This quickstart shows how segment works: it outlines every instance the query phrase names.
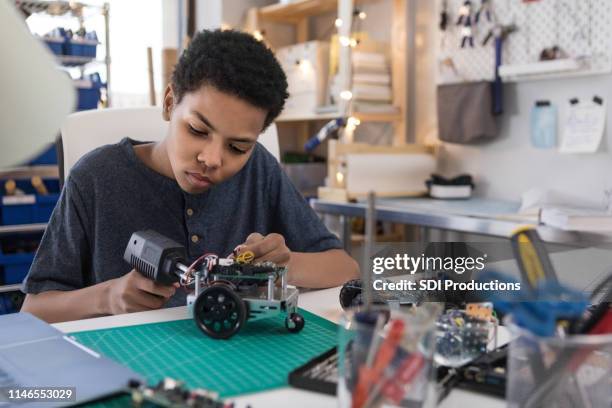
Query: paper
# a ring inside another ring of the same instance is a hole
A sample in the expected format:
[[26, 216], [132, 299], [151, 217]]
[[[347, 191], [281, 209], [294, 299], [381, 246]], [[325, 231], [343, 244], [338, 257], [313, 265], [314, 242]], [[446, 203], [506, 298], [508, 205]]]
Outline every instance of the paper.
[[598, 149], [604, 132], [606, 115], [605, 104], [598, 104], [594, 102], [574, 104], [569, 109], [566, 120], [564, 122], [562, 143], [560, 149], [560, 153], [595, 153]]

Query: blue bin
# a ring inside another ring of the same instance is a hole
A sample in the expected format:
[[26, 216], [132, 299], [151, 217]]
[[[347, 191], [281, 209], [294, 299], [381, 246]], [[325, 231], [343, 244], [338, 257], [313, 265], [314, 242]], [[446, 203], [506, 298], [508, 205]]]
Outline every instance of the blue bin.
[[76, 87], [78, 92], [78, 99], [77, 110], [81, 111], [82, 110], [96, 109], [98, 107], [98, 103], [100, 99], [100, 90], [103, 86], [100, 77], [98, 73], [93, 73], [86, 78], [74, 81]]
[[52, 212], [59, 198], [60, 193], [51, 193], [47, 195], [39, 195], [29, 194], [24, 196], [6, 197], [2, 197], [2, 225], [15, 225], [37, 223], [44, 223], [49, 221]]
[[18, 284], [21, 283], [27, 274], [33, 261], [35, 253], [18, 253], [14, 254], [0, 254], [0, 266], [2, 266], [4, 270], [4, 285]]
[[64, 46], [66, 41], [65, 38], [61, 37], [44, 37], [43, 40], [53, 53], [57, 55], [63, 55], [64, 53]]
[[96, 57], [96, 54], [98, 42], [97, 40], [90, 40], [77, 37], [76, 38], [68, 39], [65, 45], [65, 51], [66, 55], [94, 58]]
[[47, 147], [39, 154], [24, 164], [27, 165], [34, 166], [37, 165], [58, 165], [57, 151], [55, 143], [49, 143], [48, 147]]

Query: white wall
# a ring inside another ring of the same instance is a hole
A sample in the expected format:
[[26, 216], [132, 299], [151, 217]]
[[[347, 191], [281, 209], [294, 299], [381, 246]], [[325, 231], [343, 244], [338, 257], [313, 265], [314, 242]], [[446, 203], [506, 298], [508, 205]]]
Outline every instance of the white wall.
[[504, 102], [506, 111], [500, 122], [500, 133], [498, 139], [488, 144], [477, 146], [464, 146], [444, 144], [440, 158], [441, 170], [450, 175], [468, 171], [478, 177], [478, 194], [497, 198], [518, 200], [522, 192], [534, 187], [549, 188], [573, 192], [583, 197], [591, 197], [597, 201], [603, 198], [603, 190], [612, 187], [612, 135], [609, 130], [612, 116], [609, 111], [607, 121], [608, 125], [599, 151], [595, 154], [575, 155], [560, 154], [555, 150], [539, 150], [530, 145], [530, 110], [537, 99], [548, 99], [559, 107], [559, 119], [568, 105], [568, 99], [574, 97], [590, 99], [596, 94], [612, 103], [612, 75], [605, 75], [571, 79], [506, 84]]
[[[505, 84], [504, 97], [505, 112], [499, 121], [499, 137], [494, 141], [477, 145], [456, 145], [444, 143], [440, 148], [439, 171], [448, 176], [452, 176], [467, 172], [475, 176], [477, 184], [476, 195], [518, 201], [522, 193], [532, 188], [548, 188], [571, 192], [600, 204], [604, 198], [603, 190], [612, 187], [612, 135], [608, 126], [598, 153], [586, 155], [563, 155], [554, 150], [539, 150], [530, 145], [530, 111], [536, 100], [548, 99], [559, 108], [559, 122], [563, 116], [569, 98], [575, 97], [590, 99], [597, 94], [612, 104], [612, 74], [569, 79], [558, 79]], [[417, 140], [423, 141], [435, 136], [437, 123], [435, 103], [435, 74], [438, 68], [435, 50], [438, 44], [438, 14], [435, 10], [435, 1], [417, 0], [417, 72], [415, 85], [417, 92]], [[612, 114], [608, 113], [607, 124], [612, 123]], [[558, 141], [562, 136], [558, 130]]]

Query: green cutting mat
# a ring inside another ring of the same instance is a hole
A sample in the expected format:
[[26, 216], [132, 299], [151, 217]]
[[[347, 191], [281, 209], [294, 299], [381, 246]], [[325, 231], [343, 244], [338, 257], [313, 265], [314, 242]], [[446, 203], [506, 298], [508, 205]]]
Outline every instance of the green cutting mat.
[[248, 323], [230, 340], [214, 340], [202, 333], [192, 319], [73, 333], [73, 337], [86, 346], [130, 368], [144, 376], [151, 385], [166, 377], [183, 380], [191, 388], [205, 388], [218, 392], [223, 398], [239, 394], [262, 391], [286, 385], [289, 372], [332, 347], [336, 344], [337, 325], [308, 312], [300, 310], [305, 320], [304, 329], [299, 333], [289, 333], [285, 328], [283, 315]]

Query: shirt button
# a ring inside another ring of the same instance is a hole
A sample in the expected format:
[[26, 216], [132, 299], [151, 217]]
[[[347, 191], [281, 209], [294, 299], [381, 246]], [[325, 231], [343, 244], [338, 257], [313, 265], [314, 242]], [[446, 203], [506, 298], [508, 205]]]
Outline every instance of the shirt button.
[[199, 241], [199, 237], [197, 235], [193, 235], [191, 236], [191, 240], [193, 243], [197, 243]]
[[188, 207], [187, 211], [186, 211], [188, 216], [192, 216], [194, 213], [193, 209], [189, 208]]

